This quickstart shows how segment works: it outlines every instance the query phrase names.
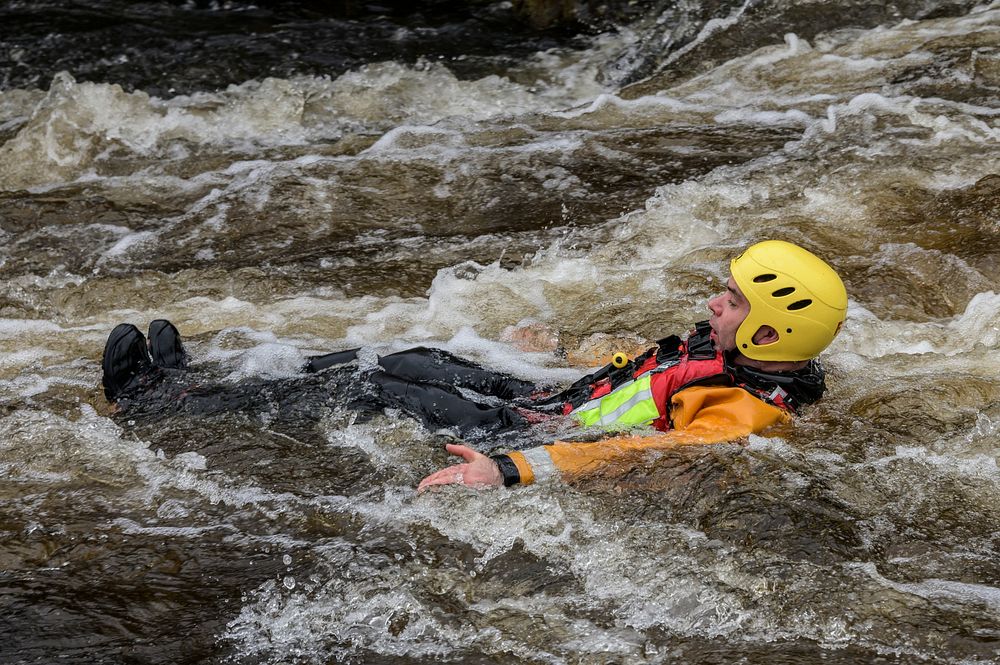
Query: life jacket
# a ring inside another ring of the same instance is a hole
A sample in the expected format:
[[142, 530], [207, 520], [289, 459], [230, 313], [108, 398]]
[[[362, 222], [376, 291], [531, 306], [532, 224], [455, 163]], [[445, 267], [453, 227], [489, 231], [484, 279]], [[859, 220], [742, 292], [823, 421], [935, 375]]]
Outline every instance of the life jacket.
[[717, 385], [743, 388], [761, 400], [794, 414], [800, 406], [817, 401], [825, 390], [824, 373], [817, 360], [812, 360], [805, 368], [790, 372], [765, 372], [734, 363], [736, 352], [728, 354], [717, 348], [711, 337], [711, 326], [705, 321], [697, 324], [685, 341], [675, 335], [659, 340], [656, 346], [619, 368], [609, 365], [581, 379], [547, 402], [562, 401], [562, 412], [571, 416], [585, 426], [622, 427], [651, 424], [657, 429], [665, 431], [672, 427], [669, 406], [674, 395], [683, 389], [696, 385]]

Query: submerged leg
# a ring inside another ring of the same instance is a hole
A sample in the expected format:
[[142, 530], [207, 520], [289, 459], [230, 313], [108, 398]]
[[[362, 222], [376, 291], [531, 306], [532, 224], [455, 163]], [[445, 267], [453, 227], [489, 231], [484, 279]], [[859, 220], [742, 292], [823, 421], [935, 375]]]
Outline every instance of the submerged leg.
[[321, 355], [308, 357], [302, 371], [306, 373], [316, 373], [333, 366], [345, 364], [351, 362], [356, 359], [359, 348], [336, 352]]
[[489, 370], [445, 351], [431, 348], [418, 347], [379, 358], [379, 363], [387, 373], [404, 380], [427, 384], [467, 388], [484, 395], [494, 396], [508, 400], [529, 395], [536, 390], [536, 386], [531, 382], [520, 380], [505, 374]]
[[474, 430], [493, 432], [524, 427], [528, 424], [524, 417], [509, 407], [489, 407], [470, 401], [453, 389], [429, 384], [409, 381], [377, 371], [368, 379], [377, 389], [376, 399], [384, 404], [370, 404], [370, 406], [388, 406], [400, 408], [420, 419], [430, 428], [456, 428], [464, 435]]

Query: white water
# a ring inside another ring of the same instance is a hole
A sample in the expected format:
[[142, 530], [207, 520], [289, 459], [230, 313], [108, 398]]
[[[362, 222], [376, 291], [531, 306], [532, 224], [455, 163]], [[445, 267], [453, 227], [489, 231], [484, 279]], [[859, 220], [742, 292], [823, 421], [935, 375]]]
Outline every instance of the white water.
[[[776, 643], [804, 644], [829, 656], [975, 663], [996, 659], [996, 519], [1000, 354], [996, 203], [974, 203], [976, 183], [1000, 172], [1000, 106], [992, 99], [947, 99], [953, 85], [999, 89], [1000, 4], [994, 3], [964, 16], [827, 34], [810, 43], [793, 36], [660, 92], [634, 99], [596, 83], [596, 65], [635, 36], [605, 37], [582, 55], [541, 54], [526, 64], [519, 79], [458, 80], [444, 65], [379, 63], [336, 77], [238, 82], [225, 91], [164, 99], [59, 75], [48, 92], [0, 91], [0, 130], [14, 133], [0, 148], [0, 189], [36, 204], [38, 221], [57, 218], [39, 201], [79, 201], [80, 219], [6, 225], [0, 366], [0, 453], [12, 512], [27, 542], [38, 534], [161, 539], [193, 551], [225, 541], [235, 556], [275, 569], [251, 582], [225, 581], [241, 595], [216, 635], [238, 658], [299, 662], [508, 658], [557, 663], [587, 661], [665, 662], [741, 651], [762, 663]], [[724, 283], [727, 259], [751, 242], [771, 236], [799, 242], [829, 258], [844, 275], [852, 298], [848, 323], [825, 357], [831, 394], [791, 429], [682, 458], [658, 458], [624, 489], [540, 485], [511, 491], [413, 494], [418, 479], [448, 461], [417, 424], [396, 414], [363, 424], [342, 413], [325, 414], [315, 438], [300, 441], [275, 425], [175, 425], [135, 431], [111, 419], [96, 386], [102, 342], [114, 323], [168, 317], [184, 332], [197, 365], [225, 381], [293, 376], [305, 354], [362, 345], [379, 353], [429, 343], [527, 379], [559, 384], [584, 371], [551, 352], [524, 353], [501, 337], [511, 325], [544, 323], [570, 345], [598, 331], [661, 337], [705, 316], [704, 300]], [[642, 205], [588, 224], [566, 214], [552, 227], [495, 230], [524, 199], [572, 201], [591, 193], [572, 160], [594, 152], [610, 165], [603, 179], [645, 159], [628, 150], [650, 130], [676, 128], [675, 152], [700, 150], [705, 126], [733, 144], [737, 132], [789, 131], [782, 147], [649, 190]], [[443, 267], [422, 287], [364, 271], [368, 249], [389, 267], [441, 256]], [[62, 565], [26, 549], [10, 556], [12, 571]], [[278, 262], [285, 242], [322, 245], [308, 261]], [[479, 252], [525, 238], [532, 251], [479, 262]], [[234, 442], [256, 439], [273, 446], [232, 461]], [[444, 232], [481, 216], [488, 222], [454, 238]], [[81, 532], [64, 516], [69, 506], [89, 516]], [[337, 473], [302, 469], [332, 459]], [[68, 551], [66, 565], [81, 566], [84, 555]], [[934, 74], [951, 55], [953, 71]], [[409, 191], [427, 195], [411, 208]]]

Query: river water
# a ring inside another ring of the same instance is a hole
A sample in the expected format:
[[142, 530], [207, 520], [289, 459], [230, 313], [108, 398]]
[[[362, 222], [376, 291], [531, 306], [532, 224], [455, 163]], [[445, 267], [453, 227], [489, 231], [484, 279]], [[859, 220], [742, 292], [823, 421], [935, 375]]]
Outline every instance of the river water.
[[[923, 2], [872, 6], [821, 2], [649, 3], [648, 9], [540, 33], [512, 19], [510, 4], [425, 3], [423, 11], [320, 3], [2, 3], [0, 29], [0, 660], [5, 663], [494, 663], [987, 663], [1000, 657], [1000, 3]], [[224, 382], [294, 375], [306, 354], [362, 345], [375, 354], [428, 343], [538, 382], [565, 383], [587, 368], [573, 351], [607, 335], [656, 339], [706, 317], [705, 300], [723, 286], [729, 256], [766, 237], [792, 240], [827, 258], [843, 274], [851, 299], [847, 327], [824, 356], [830, 392], [792, 425], [732, 444], [682, 449], [576, 482], [479, 493], [459, 487], [417, 496], [415, 483], [450, 460], [420, 424], [392, 411], [365, 422], [337, 408], [291, 423], [268, 413], [133, 422], [112, 416], [99, 387], [100, 349], [114, 324], [170, 317], [185, 335], [197, 375]], [[512, 326], [544, 328], [570, 354], [521, 350], [510, 341]]]

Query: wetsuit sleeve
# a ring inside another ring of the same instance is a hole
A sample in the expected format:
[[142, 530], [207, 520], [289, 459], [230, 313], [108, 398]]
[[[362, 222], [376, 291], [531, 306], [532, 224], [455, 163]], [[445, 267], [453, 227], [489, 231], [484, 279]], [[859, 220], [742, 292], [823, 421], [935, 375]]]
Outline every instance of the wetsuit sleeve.
[[672, 399], [670, 414], [675, 429], [652, 436], [618, 436], [595, 442], [581, 443], [559, 442], [495, 457], [504, 476], [505, 485], [527, 484], [557, 476], [565, 480], [595, 471], [612, 462], [623, 461], [651, 450], [661, 450], [683, 445], [722, 443], [760, 432], [770, 426], [791, 419], [787, 412], [759, 400], [741, 388], [697, 386], [680, 391]]

